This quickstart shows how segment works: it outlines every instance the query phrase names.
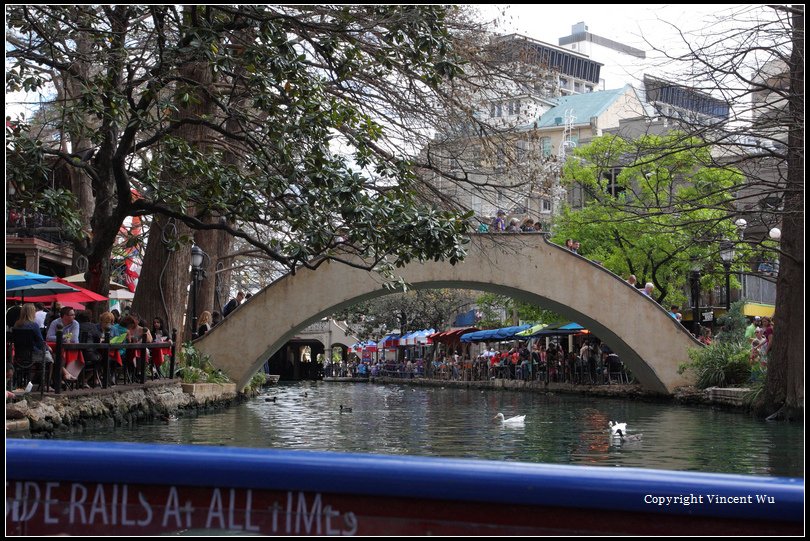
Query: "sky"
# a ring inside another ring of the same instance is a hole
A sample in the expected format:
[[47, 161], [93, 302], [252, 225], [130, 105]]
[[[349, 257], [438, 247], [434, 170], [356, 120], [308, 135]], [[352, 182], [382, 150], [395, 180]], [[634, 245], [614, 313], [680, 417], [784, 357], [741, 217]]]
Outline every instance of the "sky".
[[701, 28], [715, 16], [726, 12], [735, 5], [727, 4], [697, 4], [681, 5], [659, 4], [605, 4], [547, 5], [526, 4], [522, 5], [478, 5], [482, 14], [487, 20], [499, 19], [498, 28], [505, 33], [517, 32], [542, 41], [556, 45], [558, 38], [569, 35], [572, 25], [579, 22], [585, 22], [591, 33], [646, 50], [642, 36], [647, 36], [653, 43], [657, 40], [664, 42], [666, 37], [675, 35], [663, 21], [669, 22], [686, 31], [693, 31]]
[[601, 90], [618, 89], [625, 84], [642, 87], [641, 78], [645, 74], [689, 84], [685, 78], [690, 69], [687, 64], [668, 61], [657, 49], [663, 50], [670, 56], [685, 52], [684, 38], [697, 48], [704, 42], [725, 31], [731, 26], [728, 22], [744, 8], [738, 4], [699, 4], [681, 5], [659, 4], [608, 4], [546, 5], [527, 4], [523, 5], [477, 5], [482, 21], [492, 21], [496, 32], [504, 34], [517, 33], [557, 46], [560, 38], [570, 35], [574, 24], [584, 21], [589, 33], [646, 51], [646, 59], [640, 60], [625, 56], [622, 60], [615, 58], [593, 57], [603, 63], [602, 76], [606, 81]]
[[[513, 5], [475, 5], [481, 13], [482, 20], [497, 21], [497, 31], [501, 33], [519, 33], [557, 46], [559, 38], [571, 34], [571, 25], [584, 21], [591, 33], [648, 51], [650, 47], [645, 44], [644, 38], [668, 50], [676, 45], [679, 40], [671, 27], [662, 21], [667, 21], [687, 32], [703, 28], [717, 16], [734, 11], [734, 4], [698, 4], [682, 5], [660, 4], [617, 4], [539, 5], [535, 4]], [[6, 94], [6, 114], [13, 114], [25, 109], [19, 102], [25, 101], [38, 102], [38, 96], [20, 93]], [[648, 53], [650, 65], [655, 62], [654, 56]]]

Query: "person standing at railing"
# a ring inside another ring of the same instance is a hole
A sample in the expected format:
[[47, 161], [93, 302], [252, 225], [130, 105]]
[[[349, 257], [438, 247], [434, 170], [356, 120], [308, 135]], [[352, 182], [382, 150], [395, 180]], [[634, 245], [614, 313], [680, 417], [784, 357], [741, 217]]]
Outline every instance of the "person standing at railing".
[[239, 291], [236, 297], [230, 300], [223, 308], [222, 314], [224, 319], [226, 317], [234, 310], [240, 305], [245, 298], [245, 292]]
[[197, 332], [198, 337], [202, 336], [210, 330], [212, 326], [212, 315], [210, 311], [203, 311], [200, 316], [199, 321]]

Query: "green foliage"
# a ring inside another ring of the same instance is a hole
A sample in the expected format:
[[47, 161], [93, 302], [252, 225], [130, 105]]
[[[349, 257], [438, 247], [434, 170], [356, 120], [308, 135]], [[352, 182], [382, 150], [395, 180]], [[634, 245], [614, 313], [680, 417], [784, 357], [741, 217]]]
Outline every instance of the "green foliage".
[[335, 317], [348, 323], [352, 333], [362, 340], [377, 339], [394, 329], [402, 329], [401, 317], [404, 313], [406, 331], [422, 330], [432, 328], [438, 330], [443, 329], [451, 325], [455, 316], [460, 312], [468, 310], [473, 306], [474, 298], [470, 291], [450, 289], [441, 290], [418, 290], [395, 294], [360, 303], [338, 313]]
[[478, 324], [481, 328], [494, 328], [512, 325], [514, 309], [516, 309], [519, 321], [528, 321], [536, 323], [548, 323], [561, 321], [562, 317], [552, 311], [502, 295], [484, 293], [477, 298], [476, 303], [482, 313], [482, 317]]
[[[564, 183], [581, 185], [588, 197], [582, 210], [566, 210], [555, 224], [553, 241], [562, 244], [567, 237], [582, 242], [580, 253], [593, 260], [600, 261], [606, 268], [623, 277], [634, 274], [640, 283], [654, 282], [656, 300], [664, 306], [685, 304], [687, 279], [693, 259], [698, 259], [702, 268], [701, 287], [705, 292], [725, 277], [718, 254], [720, 240], [737, 238], [737, 233], [728, 211], [734, 192], [743, 182], [742, 174], [732, 168], [712, 167], [709, 147], [698, 140], [676, 132], [665, 136], [646, 135], [632, 142], [610, 135], [596, 138], [589, 144], [578, 148], [564, 167]], [[746, 260], [749, 250], [741, 242], [736, 248], [737, 260]]]
[[728, 342], [738, 342], [743, 341], [746, 328], [749, 324], [743, 312], [745, 304], [745, 300], [739, 301], [732, 304], [728, 313], [718, 318], [717, 322], [721, 327], [721, 331], [715, 336], [715, 341]]
[[264, 372], [260, 371], [253, 375], [243, 390], [244, 393], [253, 393], [265, 385], [267, 381]]
[[751, 367], [749, 362], [750, 346], [745, 342], [715, 342], [710, 345], [700, 349], [693, 349], [689, 351], [690, 363], [683, 365], [679, 368], [679, 373], [689, 370], [693, 371], [697, 377], [696, 386], [703, 389], [710, 387], [725, 387], [747, 383], [751, 376]]
[[191, 342], [187, 342], [182, 345], [178, 356], [180, 368], [177, 371], [184, 383], [227, 383], [231, 380], [222, 371], [215, 368], [211, 364], [209, 355], [203, 354], [196, 349]]
[[[442, 88], [463, 73], [463, 63], [447, 23], [454, 8], [436, 5], [206, 6], [48, 6], [14, 5], [7, 8], [9, 46], [6, 76], [7, 90], [69, 88], [73, 99], [59, 100], [38, 116], [40, 130], [7, 130], [7, 179], [24, 188], [24, 203], [58, 217], [85, 253], [97, 253], [112, 245], [112, 235], [82, 231], [79, 204], [64, 191], [44, 191], [56, 162], [90, 179], [97, 201], [91, 222], [115, 232], [127, 215], [169, 214], [196, 229], [207, 216], [222, 217], [209, 223], [244, 239], [290, 271], [331, 258], [388, 273], [413, 260], [436, 259], [456, 263], [464, 257], [469, 215], [437, 209], [418, 192], [412, 161], [412, 134], [428, 132], [436, 101], [443, 99]], [[96, 150], [90, 160], [64, 152], [66, 139]], [[138, 190], [140, 198], [130, 198], [130, 189]], [[44, 135], [43, 124], [53, 136]]]

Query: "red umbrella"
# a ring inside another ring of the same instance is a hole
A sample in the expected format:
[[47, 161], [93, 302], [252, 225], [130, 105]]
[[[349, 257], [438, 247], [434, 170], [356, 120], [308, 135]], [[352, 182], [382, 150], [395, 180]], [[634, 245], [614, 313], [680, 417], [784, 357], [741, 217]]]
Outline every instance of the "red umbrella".
[[[52, 280], [71, 287], [79, 291], [65, 293], [61, 293], [31, 297], [26, 297], [24, 301], [34, 303], [39, 302], [44, 303], [56, 301], [61, 303], [68, 302], [83, 303], [108, 300], [107, 297], [70, 283], [62, 278], [57, 277]], [[6, 300], [21, 300], [21, 297], [11, 297]]]

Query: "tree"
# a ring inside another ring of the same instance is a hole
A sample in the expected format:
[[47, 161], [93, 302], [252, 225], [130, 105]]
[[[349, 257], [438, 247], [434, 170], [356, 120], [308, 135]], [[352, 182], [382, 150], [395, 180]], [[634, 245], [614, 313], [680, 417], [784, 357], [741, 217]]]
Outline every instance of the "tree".
[[720, 240], [736, 238], [735, 225], [726, 219], [733, 192], [743, 185], [743, 175], [734, 168], [713, 166], [709, 147], [676, 131], [662, 136], [648, 134], [631, 141], [616, 135], [602, 136], [577, 149], [564, 168], [564, 184], [581, 186], [589, 197], [583, 209], [565, 211], [556, 224], [554, 238], [561, 245], [568, 237], [582, 242], [581, 253], [621, 276], [636, 275], [640, 283], [651, 282], [655, 285], [655, 299], [664, 306], [685, 304], [686, 277], [694, 260], [700, 261], [703, 269], [702, 290], [708, 290], [723, 279], [723, 269], [717, 256]]
[[554, 312], [535, 305], [516, 300], [506, 296], [489, 293], [485, 293], [476, 298], [476, 304], [482, 313], [482, 317], [478, 324], [481, 328], [495, 328], [516, 325], [520, 321], [527, 321], [535, 323], [549, 323], [561, 321], [562, 317]]
[[357, 304], [335, 315], [337, 319], [345, 320], [349, 324], [351, 333], [362, 339], [378, 339], [394, 329], [399, 329], [405, 332], [428, 329], [442, 330], [452, 325], [454, 317], [461, 311], [468, 310], [473, 306], [475, 298], [471, 292], [463, 290], [444, 289], [440, 290], [419, 290], [396, 294]]
[[[194, 231], [218, 230], [246, 242], [290, 272], [300, 266], [315, 267], [330, 259], [364, 269], [390, 270], [417, 258], [443, 258], [455, 263], [464, 255], [465, 216], [431, 207], [420, 198], [413, 166], [414, 138], [429, 138], [433, 112], [440, 103], [458, 103], [459, 96], [446, 93], [447, 84], [462, 73], [463, 55], [450, 32], [450, 8], [434, 6], [187, 6], [8, 6], [7, 90], [70, 87], [53, 105], [59, 113], [51, 117], [61, 140], [41, 140], [20, 122], [7, 139], [8, 177], [22, 187], [22, 202], [59, 218], [88, 262], [88, 287], [105, 294], [108, 290], [110, 254], [117, 233], [126, 216], [155, 216], [144, 272], [151, 280], [134, 301], [146, 310], [159, 310], [159, 277], [163, 275], [175, 327], [182, 312], [188, 264], [187, 244]], [[47, 172], [56, 159], [90, 178], [95, 199], [89, 223], [81, 221], [79, 207], [68, 189], [50, 189]], [[173, 255], [153, 256], [167, 228], [175, 230]], [[79, 141], [92, 143], [92, 156], [78, 148]], [[173, 270], [162, 273], [166, 261]]]
[[718, 16], [717, 23], [695, 36], [681, 34], [685, 53], [666, 53], [678, 49], [672, 42], [657, 51], [670, 61], [668, 68], [684, 65], [685, 80], [695, 87], [721, 97], [733, 105], [727, 118], [706, 122], [699, 118], [689, 121], [677, 119], [682, 128], [716, 149], [715, 154], [721, 164], [739, 167], [747, 174], [749, 188], [736, 194], [736, 206], [728, 210], [728, 219], [732, 221], [741, 217], [761, 227], [746, 234], [745, 244], [761, 245], [770, 228], [781, 225], [781, 237], [778, 248], [779, 264], [773, 342], [769, 355], [766, 393], [759, 409], [776, 417], [802, 418], [804, 401], [804, 148], [804, 5], [749, 5]]

